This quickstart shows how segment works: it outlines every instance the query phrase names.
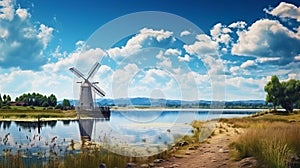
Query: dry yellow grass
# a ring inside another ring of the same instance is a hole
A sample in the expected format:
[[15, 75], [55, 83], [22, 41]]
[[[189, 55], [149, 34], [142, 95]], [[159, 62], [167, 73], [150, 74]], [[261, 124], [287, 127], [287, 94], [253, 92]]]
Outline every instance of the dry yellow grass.
[[235, 150], [235, 152], [233, 152], [233, 156], [237, 159], [241, 159], [246, 157], [253, 156], [257, 158], [261, 163], [267, 167], [276, 167], [280, 168], [287, 167], [291, 166], [293, 164], [292, 157], [300, 155], [300, 121], [300, 115], [298, 114], [281, 115], [269, 114], [264, 114], [254, 118], [251, 117], [247, 118], [233, 119], [225, 120], [239, 127], [247, 128], [245, 133], [241, 135], [239, 139], [231, 145]]

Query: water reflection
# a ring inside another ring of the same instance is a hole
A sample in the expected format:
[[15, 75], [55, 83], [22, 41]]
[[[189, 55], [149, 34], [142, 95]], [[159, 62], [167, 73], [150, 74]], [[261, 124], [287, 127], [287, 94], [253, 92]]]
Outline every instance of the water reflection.
[[93, 135], [93, 130], [97, 128], [94, 127], [96, 122], [109, 122], [110, 120], [110, 118], [96, 118], [94, 119], [79, 119], [78, 123], [80, 134], [81, 139], [87, 140], [89, 141], [93, 140], [91, 139]]
[[[136, 111], [132, 112], [126, 111], [112, 111], [110, 118], [102, 119], [87, 119], [60, 121], [21, 122], [17, 121], [13, 122], [9, 121], [0, 121], [0, 156], [4, 156], [13, 153], [20, 153], [23, 158], [37, 158], [42, 160], [57, 157], [63, 157], [71, 153], [75, 153], [80, 152], [80, 144], [84, 141], [89, 140], [99, 144], [104, 148], [122, 155], [133, 156], [149, 156], [166, 150], [174, 141], [179, 135], [190, 134], [192, 129], [190, 123], [194, 120], [207, 120], [220, 117], [220, 114], [209, 114], [208, 112], [190, 111], [181, 112], [179, 111], [160, 111], [156, 112], [150, 111]], [[221, 117], [230, 117], [245, 116], [245, 114], [226, 114]]]

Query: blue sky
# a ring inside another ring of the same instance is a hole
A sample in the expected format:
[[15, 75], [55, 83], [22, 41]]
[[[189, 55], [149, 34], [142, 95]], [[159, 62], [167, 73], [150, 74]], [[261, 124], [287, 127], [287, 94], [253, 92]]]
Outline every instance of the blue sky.
[[74, 77], [68, 68], [75, 66], [86, 74], [95, 61], [99, 61], [102, 65], [93, 80], [98, 81], [101, 88], [106, 91], [108, 98], [131, 97], [144, 97], [195, 100], [195, 99], [216, 100], [232, 100], [265, 99], [265, 94], [263, 88], [272, 75], [277, 75], [284, 81], [292, 78], [300, 79], [300, 14], [299, 1], [245, 1], [223, 0], [200, 1], [158, 0], [151, 1], [139, 0], [102, 2], [93, 0], [67, 2], [55, 0], [51, 1], [27, 0], [0, 0], [0, 94], [9, 94], [14, 97], [26, 92], [37, 92], [48, 94], [54, 93], [59, 99], [76, 97], [78, 93], [78, 86], [75, 82], [81, 80]]

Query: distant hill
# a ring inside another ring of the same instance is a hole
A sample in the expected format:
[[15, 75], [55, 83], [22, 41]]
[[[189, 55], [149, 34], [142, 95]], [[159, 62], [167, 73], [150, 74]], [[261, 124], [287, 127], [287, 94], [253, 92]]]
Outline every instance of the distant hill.
[[[154, 99], [143, 97], [137, 97], [135, 98], [127, 98], [109, 99], [107, 98], [97, 99], [97, 104], [100, 106], [117, 106], [121, 107], [132, 106], [141, 106], [162, 107], [173, 107], [194, 108], [210, 108], [212, 104], [215, 105], [220, 106], [220, 108], [266, 108], [266, 104], [264, 100], [248, 100], [228, 101], [224, 102], [226, 103], [215, 101], [202, 100], [194, 101], [189, 101], [158, 99]], [[70, 100], [70, 101], [72, 105], [76, 104], [77, 100]], [[59, 104], [62, 101], [58, 101]]]
[[247, 100], [231, 101], [227, 101], [224, 103], [216, 101], [199, 100], [197, 101], [189, 101], [158, 99], [154, 99], [142, 97], [137, 97], [139, 98], [128, 98], [114, 99], [116, 100], [110, 99], [97, 99], [97, 104], [100, 106], [141, 106], [162, 107], [194, 107], [207, 108], [211, 106], [212, 104], [217, 106], [224, 105], [225, 108], [265, 108], [266, 104], [264, 100]]

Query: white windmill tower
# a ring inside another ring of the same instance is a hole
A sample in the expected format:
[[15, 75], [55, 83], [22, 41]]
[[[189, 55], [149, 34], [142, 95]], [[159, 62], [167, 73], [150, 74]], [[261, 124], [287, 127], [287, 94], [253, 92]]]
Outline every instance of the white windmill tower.
[[81, 78], [84, 80], [81, 82], [80, 91], [80, 96], [78, 108], [79, 111], [93, 111], [97, 110], [95, 106], [94, 105], [92, 90], [101, 97], [105, 96], [105, 92], [96, 85], [99, 82], [90, 82], [89, 80], [93, 77], [100, 67], [101, 66], [98, 62], [94, 64], [94, 65], [90, 70], [88, 73], [88, 76], [86, 77], [78, 70], [74, 67], [70, 68], [69, 70], [74, 73], [77, 77]]

